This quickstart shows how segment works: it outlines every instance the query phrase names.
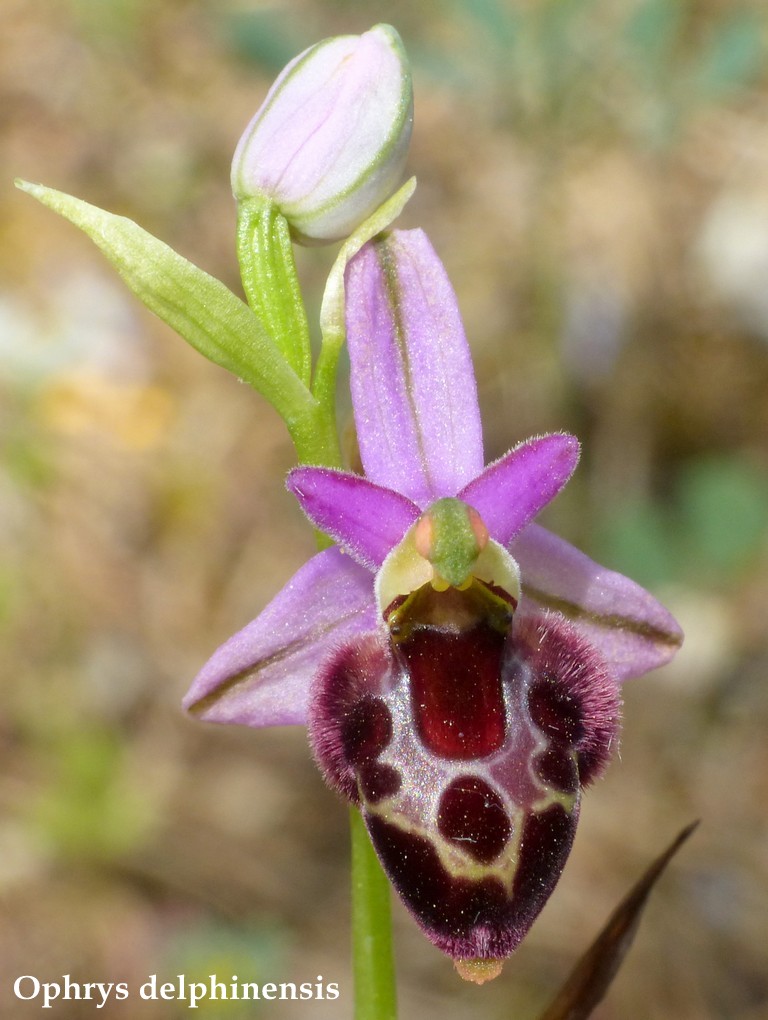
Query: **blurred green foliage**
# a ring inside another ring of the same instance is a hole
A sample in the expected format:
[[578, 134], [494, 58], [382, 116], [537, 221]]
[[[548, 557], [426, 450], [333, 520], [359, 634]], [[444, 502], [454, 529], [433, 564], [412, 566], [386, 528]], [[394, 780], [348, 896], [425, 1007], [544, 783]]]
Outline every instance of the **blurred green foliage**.
[[[308, 978], [296, 978], [296, 973], [286, 977], [285, 940], [277, 923], [267, 927], [238, 928], [213, 921], [195, 924], [177, 934], [167, 948], [163, 971], [168, 974], [183, 974], [188, 982], [198, 982], [209, 985], [211, 974], [226, 984], [232, 981], [240, 983], [253, 982], [258, 984], [291, 980], [297, 983]], [[262, 1000], [246, 999], [212, 1000], [206, 997], [198, 1002], [199, 1015], [209, 1017], [225, 1017], [229, 1020], [244, 1020], [265, 1015], [275, 1007]], [[188, 1008], [181, 1003], [178, 1008], [180, 1017], [188, 1015]]]
[[670, 499], [644, 501], [618, 505], [604, 522], [597, 543], [599, 554], [619, 570], [651, 587], [676, 582], [707, 588], [726, 589], [744, 578], [749, 571], [760, 567], [759, 552], [768, 553], [768, 477], [746, 459], [727, 457], [707, 456], [694, 459], [681, 467]]
[[765, 18], [751, 5], [718, 11], [705, 19], [699, 6], [672, 0], [644, 0], [612, 5], [602, 0], [546, 0], [531, 4], [514, 4], [498, 0], [453, 0], [454, 15], [483, 49], [487, 61], [480, 68], [462, 58], [474, 50], [469, 46], [448, 62], [426, 41], [416, 53], [416, 61], [437, 79], [466, 90], [492, 92], [499, 118], [517, 130], [536, 131], [557, 126], [569, 139], [573, 132], [614, 130], [653, 147], [668, 145], [677, 137], [684, 122], [699, 106], [722, 101], [757, 83], [764, 69], [768, 43]]
[[114, 728], [87, 726], [70, 718], [70, 725], [57, 725], [43, 756], [48, 782], [39, 795], [32, 814], [45, 841], [64, 857], [87, 861], [116, 859], [135, 848], [146, 834], [152, 815], [152, 801], [133, 779], [127, 767], [127, 750], [119, 732]]
[[296, 55], [301, 46], [298, 40], [298, 26], [286, 24], [286, 15], [283, 10], [267, 7], [262, 9], [254, 8], [235, 9], [224, 13], [221, 19], [226, 39], [234, 52], [247, 61], [257, 65], [267, 74], [274, 76]]

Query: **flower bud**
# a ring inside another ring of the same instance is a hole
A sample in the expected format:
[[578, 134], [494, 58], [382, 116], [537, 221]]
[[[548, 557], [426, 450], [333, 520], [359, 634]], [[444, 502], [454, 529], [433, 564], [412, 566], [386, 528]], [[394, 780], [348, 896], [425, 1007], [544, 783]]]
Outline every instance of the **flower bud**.
[[403, 171], [413, 120], [412, 84], [404, 49], [395, 29], [380, 24], [361, 36], [341, 36], [323, 40], [296, 57], [282, 72], [240, 140], [233, 159], [232, 186], [237, 200], [263, 196], [275, 203], [286, 218], [296, 239], [305, 243], [322, 243], [346, 237], [394, 192]]

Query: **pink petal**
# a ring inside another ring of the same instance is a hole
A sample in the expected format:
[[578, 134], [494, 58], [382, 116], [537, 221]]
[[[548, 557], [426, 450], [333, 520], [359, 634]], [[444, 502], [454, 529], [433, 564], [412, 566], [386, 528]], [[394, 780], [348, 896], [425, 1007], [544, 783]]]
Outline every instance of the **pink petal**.
[[351, 364], [351, 388], [361, 456], [366, 475], [376, 483], [403, 493], [423, 508], [438, 498], [454, 495], [483, 469], [482, 435], [472, 363], [455, 296], [443, 266], [422, 230], [392, 232], [383, 239], [366, 244], [348, 265], [346, 280], [347, 335]]
[[371, 569], [377, 568], [419, 515], [419, 508], [404, 496], [389, 489], [376, 485], [357, 475], [325, 468], [301, 467], [290, 472], [286, 485], [299, 501], [304, 511], [316, 527], [328, 534], [359, 562]]
[[639, 676], [669, 661], [680, 647], [683, 637], [681, 629], [671, 614], [643, 588], [623, 575], [602, 567], [564, 540], [534, 524], [526, 528], [511, 545], [510, 550], [521, 567], [523, 596], [519, 611], [525, 615], [538, 611], [543, 607], [556, 610], [571, 620], [577, 630], [594, 645], [621, 681]]
[[579, 444], [575, 437], [565, 434], [551, 434], [525, 441], [491, 464], [477, 477], [458, 493], [460, 499], [476, 509], [486, 524], [492, 537], [505, 546], [559, 493], [571, 476], [579, 459]]
[[376, 629], [376, 615], [373, 599], [373, 580], [370, 573], [335, 548], [318, 553], [302, 567], [259, 616], [217, 650], [195, 679], [184, 700], [184, 707], [194, 715], [211, 722], [240, 724], [254, 727], [305, 724], [311, 683], [325, 657], [349, 637]]

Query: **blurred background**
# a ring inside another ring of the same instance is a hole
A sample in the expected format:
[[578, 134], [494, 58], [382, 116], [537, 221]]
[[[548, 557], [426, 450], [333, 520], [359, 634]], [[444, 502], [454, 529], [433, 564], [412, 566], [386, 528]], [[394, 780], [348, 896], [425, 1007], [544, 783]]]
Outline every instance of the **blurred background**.
[[[674, 665], [627, 686], [621, 756], [586, 798], [574, 852], [555, 894], [501, 979], [482, 989], [466, 986], [395, 905], [402, 1017], [535, 1019], [626, 889], [685, 823], [703, 821], [655, 892], [634, 947], [597, 1019], [752, 1020], [768, 1016], [768, 444], [768, 17], [763, 0], [529, 0], [217, 2], [210, 0], [4, 0], [0, 14], [0, 676], [0, 1000], [8, 1017], [37, 1014], [10, 994], [17, 975], [140, 984], [152, 973], [262, 981], [337, 981], [340, 1001], [200, 1004], [200, 1016], [351, 1017], [346, 809], [323, 787], [299, 728], [259, 732], [202, 725], [184, 717], [178, 704], [191, 678], [219, 643], [250, 620], [313, 551], [313, 537], [281, 482], [294, 457], [282, 423], [261, 398], [200, 357], [138, 305], [89, 241], [11, 186], [14, 175], [49, 184], [131, 217], [239, 292], [228, 167], [236, 141], [282, 64], [315, 40], [389, 20], [402, 34], [415, 69], [416, 123], [409, 168], [420, 184], [400, 223], [427, 229], [455, 284], [476, 362], [489, 460], [530, 434], [558, 428], [578, 433], [585, 451], [577, 477], [547, 514], [550, 525], [598, 558], [652, 588], [683, 622], [687, 643]], [[300, 251], [300, 270], [314, 320], [333, 251]], [[186, 1003], [140, 1003], [133, 997], [100, 1015], [182, 1018]], [[93, 1016], [94, 1003], [72, 1002], [59, 1011], [74, 1020]]]

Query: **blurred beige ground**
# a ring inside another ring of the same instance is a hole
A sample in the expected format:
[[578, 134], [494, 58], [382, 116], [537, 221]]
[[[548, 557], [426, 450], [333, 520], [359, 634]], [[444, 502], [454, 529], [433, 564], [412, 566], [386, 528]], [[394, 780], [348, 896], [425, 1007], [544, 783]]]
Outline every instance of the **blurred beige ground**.
[[[202, 359], [136, 304], [88, 241], [10, 186], [15, 175], [38, 180], [130, 216], [237, 290], [229, 162], [236, 140], [283, 61], [318, 38], [391, 20], [415, 61], [416, 123], [410, 167], [420, 182], [402, 225], [426, 227], [455, 284], [476, 362], [489, 460], [526, 435], [551, 429], [576, 431], [586, 451], [576, 479], [548, 514], [552, 526], [612, 566], [633, 572], [678, 614], [688, 636], [675, 664], [627, 687], [623, 745], [606, 778], [587, 794], [575, 850], [555, 895], [501, 979], [482, 989], [464, 986], [396, 906], [402, 1017], [534, 1018], [630, 883], [684, 824], [699, 816], [703, 824], [656, 890], [635, 946], [597, 1020], [754, 1020], [768, 1015], [768, 484], [768, 17], [761, 2], [680, 4], [673, 0], [405, 3], [96, 0], [4, 1], [0, 16], [0, 626], [2, 637], [0, 740], [0, 1000], [3, 1016], [32, 1016], [40, 1006], [15, 1002], [10, 989], [17, 975], [140, 984], [151, 973], [298, 982], [323, 977], [342, 986], [338, 1003], [218, 1004], [199, 1013], [217, 1017], [350, 1017], [346, 811], [322, 785], [300, 730], [215, 729], [184, 718], [178, 704], [189, 680], [218, 644], [254, 616], [312, 551], [312, 535], [282, 485], [293, 451], [278, 419], [259, 397]], [[185, 1003], [138, 1003], [133, 999], [99, 1010], [102, 1017], [182, 1018]], [[299, 259], [314, 315], [332, 253], [308, 250]], [[58, 1015], [92, 1017], [94, 1004], [71, 1002]]]

